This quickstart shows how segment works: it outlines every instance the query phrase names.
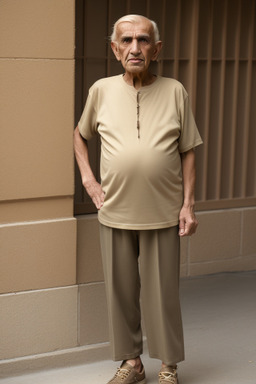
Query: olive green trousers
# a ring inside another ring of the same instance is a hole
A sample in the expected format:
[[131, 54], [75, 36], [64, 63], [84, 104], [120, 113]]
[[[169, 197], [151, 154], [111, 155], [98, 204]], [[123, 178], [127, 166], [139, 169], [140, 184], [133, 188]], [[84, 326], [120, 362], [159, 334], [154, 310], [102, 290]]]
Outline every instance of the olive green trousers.
[[179, 283], [180, 243], [177, 227], [152, 230], [127, 230], [111, 228], [100, 224], [101, 247], [107, 299], [109, 323], [109, 332], [112, 355], [113, 360], [125, 360], [134, 358], [142, 354], [143, 350], [140, 302], [142, 307], [149, 353], [150, 357], [156, 358], [171, 366], [184, 360], [184, 349], [182, 324], [179, 295]]

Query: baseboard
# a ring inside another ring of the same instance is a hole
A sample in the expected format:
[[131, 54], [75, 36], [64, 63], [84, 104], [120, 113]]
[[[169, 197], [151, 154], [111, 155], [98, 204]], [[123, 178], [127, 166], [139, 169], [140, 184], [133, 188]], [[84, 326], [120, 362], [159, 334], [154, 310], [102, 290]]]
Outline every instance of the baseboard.
[[41, 370], [48, 369], [61, 368], [76, 365], [93, 363], [93, 362], [111, 359], [110, 352], [109, 343], [101, 343], [93, 345], [78, 347], [69, 349], [41, 354], [28, 356], [0, 361], [0, 378], [25, 374]]

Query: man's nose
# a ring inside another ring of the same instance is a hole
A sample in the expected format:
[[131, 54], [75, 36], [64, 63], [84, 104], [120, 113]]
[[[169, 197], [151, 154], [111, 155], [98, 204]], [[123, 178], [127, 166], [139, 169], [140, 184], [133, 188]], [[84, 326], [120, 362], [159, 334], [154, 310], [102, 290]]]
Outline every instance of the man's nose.
[[136, 40], [138, 39], [133, 39], [131, 46], [130, 52], [133, 54], [139, 54], [140, 52], [140, 46], [138, 41]]

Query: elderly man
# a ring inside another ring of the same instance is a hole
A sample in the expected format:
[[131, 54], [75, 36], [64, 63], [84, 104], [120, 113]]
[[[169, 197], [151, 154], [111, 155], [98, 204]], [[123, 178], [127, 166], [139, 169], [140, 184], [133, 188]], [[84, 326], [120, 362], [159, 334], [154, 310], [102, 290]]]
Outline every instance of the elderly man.
[[[150, 356], [161, 360], [162, 364], [159, 374], [159, 384], [178, 384], [177, 363], [184, 359], [183, 333], [179, 297], [179, 238], [194, 233], [198, 224], [194, 214], [195, 156], [194, 147], [202, 143], [190, 108], [186, 91], [178, 81], [157, 76], [151, 73], [149, 67], [151, 61], [157, 60], [162, 46], [156, 23], [140, 15], [126, 15], [115, 23], [111, 40], [111, 46], [117, 60], [121, 62], [124, 69], [124, 74], [99, 80], [90, 89], [85, 108], [74, 134], [75, 153], [80, 170], [84, 187], [99, 211], [101, 245], [108, 307], [111, 346], [113, 359], [123, 361], [109, 384], [129, 384], [146, 382], [144, 368], [140, 357], [142, 353], [142, 342], [140, 296], [143, 310], [149, 351]], [[97, 182], [90, 167], [87, 148], [87, 140], [97, 133], [101, 136], [101, 185]]]

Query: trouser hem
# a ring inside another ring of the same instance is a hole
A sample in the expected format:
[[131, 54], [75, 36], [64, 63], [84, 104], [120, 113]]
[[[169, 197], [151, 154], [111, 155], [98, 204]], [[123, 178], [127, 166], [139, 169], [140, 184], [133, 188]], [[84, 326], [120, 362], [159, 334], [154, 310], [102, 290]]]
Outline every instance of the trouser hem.
[[185, 360], [185, 357], [184, 356], [173, 360], [163, 359], [159, 355], [155, 354], [149, 354], [150, 358], [158, 359], [159, 360], [168, 366], [172, 366], [177, 364], [180, 363]]
[[143, 351], [144, 350], [140, 350], [138, 351], [133, 353], [120, 355], [116, 356], [113, 357], [113, 361], [122, 361], [132, 359], [134, 359], [139, 356], [142, 355]]

